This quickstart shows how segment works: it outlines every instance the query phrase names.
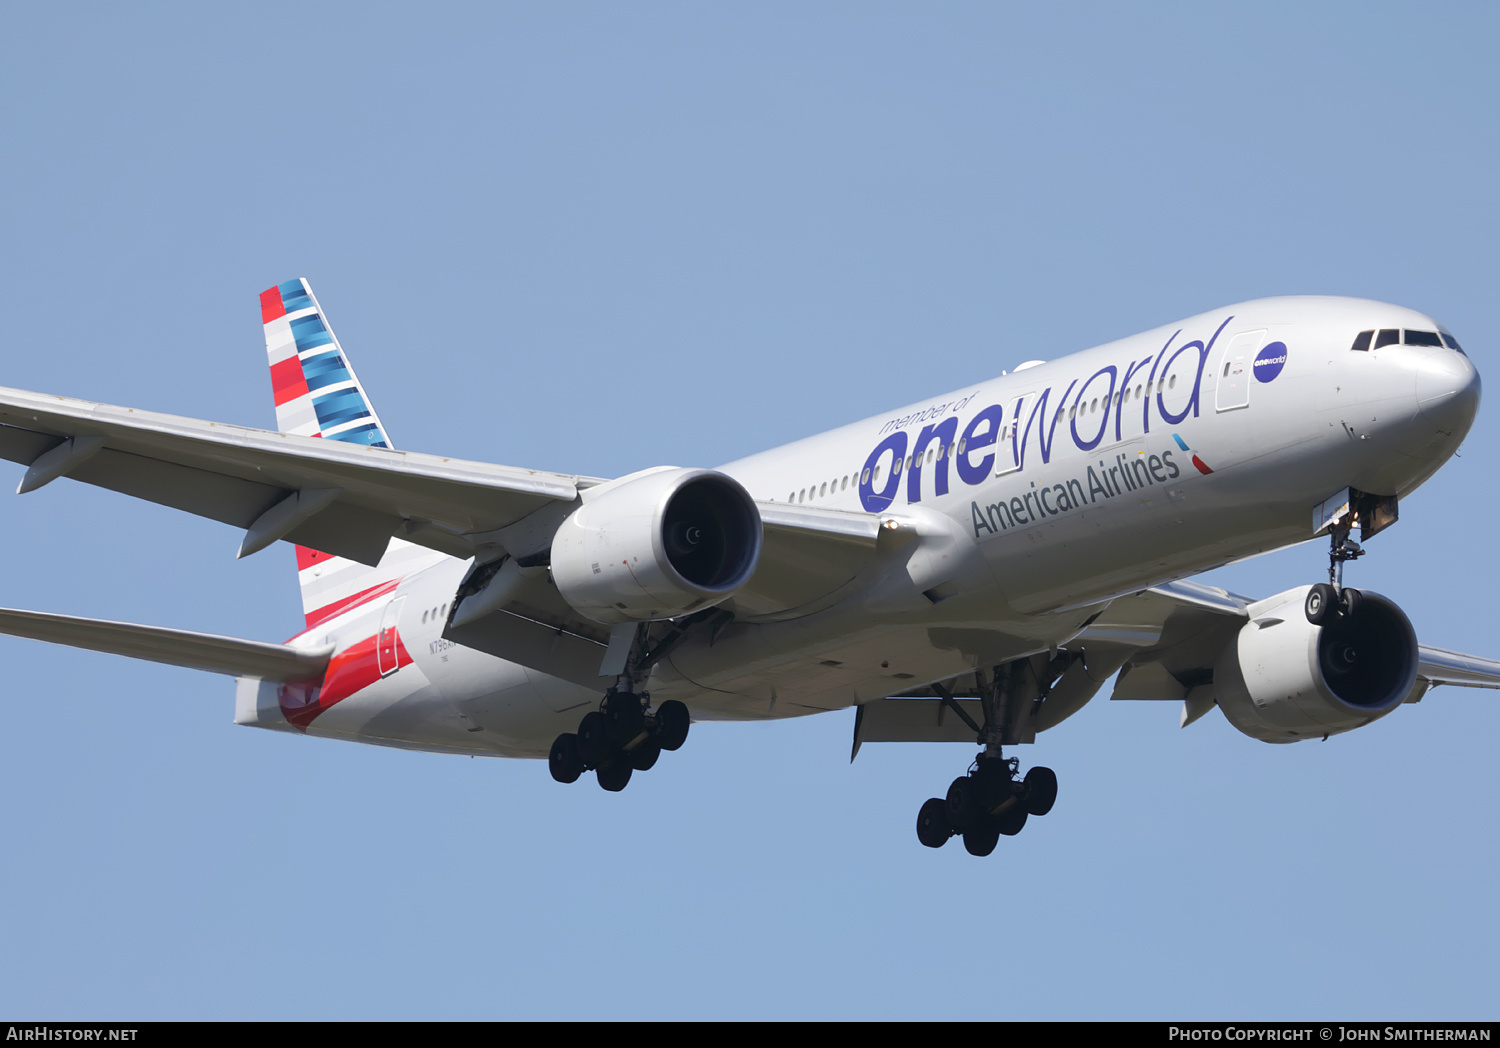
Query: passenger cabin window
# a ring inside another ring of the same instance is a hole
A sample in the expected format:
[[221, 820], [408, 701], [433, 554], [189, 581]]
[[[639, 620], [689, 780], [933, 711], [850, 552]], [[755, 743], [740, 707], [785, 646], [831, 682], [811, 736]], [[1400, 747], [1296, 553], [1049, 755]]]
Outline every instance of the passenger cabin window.
[[1375, 341], [1374, 348], [1378, 349], [1388, 345], [1400, 344], [1400, 329], [1381, 329], [1378, 334]]

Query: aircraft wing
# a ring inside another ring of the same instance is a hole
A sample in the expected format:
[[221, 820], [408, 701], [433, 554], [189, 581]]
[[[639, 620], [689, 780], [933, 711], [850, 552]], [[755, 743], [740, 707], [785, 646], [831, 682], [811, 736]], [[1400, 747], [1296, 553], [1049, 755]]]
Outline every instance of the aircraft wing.
[[152, 661], [181, 667], [281, 682], [317, 680], [322, 677], [333, 649], [303, 650], [280, 644], [253, 641], [182, 630], [15, 609], [0, 609], [0, 633]]
[[[1421, 644], [1418, 672], [1418, 681], [1426, 681], [1430, 687], [1440, 685], [1500, 689], [1500, 661], [1450, 651]], [[1414, 697], [1408, 697], [1407, 702], [1419, 701], [1422, 693], [1418, 692]]]
[[[29, 492], [61, 475], [246, 529], [242, 555], [282, 539], [374, 565], [393, 535], [463, 559], [507, 544], [506, 529], [531, 517], [513, 536], [521, 544], [542, 548], [581, 490], [600, 480], [249, 428], [0, 387], [0, 457], [29, 466], [18, 490]], [[880, 521], [866, 514], [764, 503], [760, 505], [765, 532], [762, 566], [739, 600], [741, 614], [778, 613], [814, 601], [852, 580], [874, 551]]]
[[[1023, 660], [1033, 678], [1053, 680], [1052, 693], [1034, 714], [1034, 723], [1008, 727], [1007, 742], [1032, 741], [1036, 730], [1045, 730], [1078, 710], [1118, 670], [1111, 699], [1182, 701], [1184, 727], [1213, 708], [1211, 681], [1217, 656], [1247, 621], [1253, 599], [1200, 583], [1177, 581], [1114, 599], [1065, 648], [1079, 655], [1072, 664], [1067, 654], [1050, 657], [1040, 653]], [[973, 673], [859, 706], [855, 722], [854, 754], [864, 742], [975, 741], [977, 724], [983, 720]], [[1440, 685], [1500, 689], [1500, 661], [1420, 644], [1417, 680], [1404, 702], [1418, 702], [1432, 688]]]
[[[1117, 699], [1157, 699], [1182, 700], [1193, 686], [1209, 681], [1217, 653], [1248, 617], [1247, 606], [1254, 601], [1217, 588], [1190, 582], [1176, 582], [1113, 601], [1102, 617], [1113, 620], [1133, 616], [1159, 620], [1163, 630], [1158, 642], [1143, 647], [1126, 662], [1111, 697]], [[1417, 682], [1405, 702], [1418, 702], [1429, 688], [1440, 685], [1500, 689], [1500, 661], [1459, 653], [1428, 645], [1419, 645]]]
[[[879, 545], [909, 541], [912, 531], [882, 525], [883, 518], [863, 513], [764, 502], [756, 504], [762, 520], [763, 540], [759, 565], [746, 585], [722, 605], [696, 613], [698, 617], [713, 616], [751, 621], [767, 621], [804, 615], [835, 602], [856, 586], [875, 558]], [[566, 603], [543, 571], [519, 572], [508, 580], [491, 566], [477, 566], [463, 587], [444, 636], [461, 644], [587, 687], [608, 687], [615, 677], [603, 669], [611, 628], [585, 618]], [[484, 590], [503, 587], [504, 599], [486, 600]], [[673, 627], [666, 623], [660, 628], [670, 635]], [[484, 580], [486, 570], [493, 572], [493, 581]]]
[[485, 545], [504, 545], [496, 533], [550, 504], [571, 504], [592, 479], [278, 433], [0, 387], [0, 457], [30, 466], [18, 490], [29, 491], [62, 475], [246, 529], [242, 555], [283, 539], [372, 565], [377, 563], [393, 535], [460, 557], [472, 556]]
[[763, 540], [761, 557], [754, 576], [725, 606], [743, 621], [762, 621], [800, 616], [827, 605], [845, 594], [872, 562], [881, 536], [881, 517], [866, 513], [764, 502], [756, 504], [762, 520]]
[[[241, 556], [283, 539], [373, 566], [393, 535], [462, 559], [494, 560], [501, 551], [521, 555], [545, 550], [557, 525], [579, 502], [579, 492], [599, 480], [249, 428], [0, 387], [0, 457], [29, 466], [17, 491], [26, 492], [64, 476], [245, 529]], [[800, 614], [839, 598], [869, 565], [881, 537], [880, 520], [867, 514], [762, 503], [764, 538], [760, 568], [725, 610], [740, 617], [772, 618]], [[609, 630], [576, 614], [549, 585], [530, 587], [464, 642], [543, 671], [593, 683]], [[55, 617], [50, 637], [37, 632], [43, 619], [15, 619], [32, 613], [14, 612], [10, 621], [16, 633], [89, 648], [102, 633], [91, 627], [63, 628]]]

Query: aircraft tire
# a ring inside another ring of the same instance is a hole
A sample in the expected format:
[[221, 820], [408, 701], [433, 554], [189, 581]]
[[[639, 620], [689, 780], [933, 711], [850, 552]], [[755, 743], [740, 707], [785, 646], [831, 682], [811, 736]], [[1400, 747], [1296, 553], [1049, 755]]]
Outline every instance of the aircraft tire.
[[978, 794], [978, 784], [974, 778], [969, 776], [960, 776], [953, 781], [947, 792], [945, 802], [945, 811], [948, 822], [954, 833], [966, 834], [978, 825], [982, 816]]
[[917, 833], [920, 843], [929, 848], [938, 848], [943, 846], [953, 834], [947, 818], [945, 800], [938, 798], [929, 798], [920, 808], [917, 821]]
[[657, 738], [662, 750], [675, 751], [683, 745], [687, 737], [691, 721], [688, 709], [682, 702], [675, 700], [667, 700], [657, 709], [656, 716], [658, 728]]
[[1032, 816], [1044, 816], [1051, 811], [1056, 799], [1057, 789], [1057, 777], [1052, 769], [1038, 766], [1029, 770], [1023, 781], [1025, 810]]
[[1337, 597], [1331, 585], [1324, 583], [1312, 585], [1305, 599], [1304, 610], [1306, 618], [1311, 624], [1321, 626], [1328, 622], [1337, 612], [1339, 604]]
[[1018, 805], [1009, 809], [994, 820], [995, 832], [1008, 836], [1016, 836], [1024, 827], [1028, 818], [1028, 814], [1025, 808]]
[[599, 785], [605, 790], [611, 792], [618, 792], [623, 790], [629, 782], [632, 775], [633, 769], [628, 761], [618, 759], [609, 761], [597, 767], [596, 774]]
[[594, 767], [601, 765], [609, 752], [608, 735], [608, 726], [603, 714], [598, 711], [591, 711], [581, 719], [577, 735], [577, 745], [580, 756], [587, 766]]
[[623, 755], [634, 771], [647, 771], [655, 765], [662, 751], [660, 743], [654, 739], [648, 738], [637, 746]]
[[633, 694], [624, 692], [611, 695], [604, 715], [607, 725], [609, 742], [613, 746], [622, 746], [640, 734], [644, 719], [644, 715], [639, 698]]
[[980, 826], [970, 829], [963, 834], [964, 848], [972, 855], [979, 857], [987, 856], [992, 853], [996, 846], [1001, 832], [996, 822], [991, 819], [985, 819]]
[[549, 769], [553, 778], [560, 783], [571, 783], [577, 781], [585, 770], [584, 763], [579, 753], [577, 736], [571, 733], [559, 734], [552, 747], [549, 756]]
[[1340, 596], [1340, 611], [1344, 618], [1352, 620], [1358, 613], [1363, 601], [1362, 593], [1356, 589], [1346, 587], [1342, 589]]

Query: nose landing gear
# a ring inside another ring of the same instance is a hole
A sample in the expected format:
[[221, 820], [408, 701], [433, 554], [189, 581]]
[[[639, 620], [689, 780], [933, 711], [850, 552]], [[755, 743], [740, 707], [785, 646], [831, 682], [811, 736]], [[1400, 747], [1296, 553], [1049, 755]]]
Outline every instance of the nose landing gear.
[[1314, 625], [1322, 626], [1331, 624], [1341, 618], [1351, 619], [1357, 614], [1362, 598], [1360, 590], [1344, 587], [1342, 581], [1344, 564], [1363, 556], [1365, 552], [1358, 542], [1354, 541], [1350, 536], [1354, 522], [1352, 518], [1347, 516], [1332, 526], [1330, 534], [1330, 547], [1329, 582], [1316, 584], [1311, 587], [1305, 600], [1304, 611], [1306, 619]]

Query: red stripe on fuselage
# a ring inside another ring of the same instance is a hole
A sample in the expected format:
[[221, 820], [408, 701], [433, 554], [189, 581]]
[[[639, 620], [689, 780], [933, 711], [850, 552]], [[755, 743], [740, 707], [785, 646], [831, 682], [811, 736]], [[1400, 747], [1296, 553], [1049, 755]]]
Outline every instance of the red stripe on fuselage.
[[306, 614], [306, 624], [309, 629], [335, 616], [393, 591], [402, 580], [398, 578], [375, 586], [338, 601], [333, 602]]
[[326, 672], [318, 703], [319, 709], [326, 709], [380, 679], [377, 652], [377, 635], [372, 635], [333, 657]]
[[1210, 474], [1214, 471], [1209, 467], [1195, 454], [1192, 457], [1192, 461], [1195, 466], [1202, 474], [1206, 475]]
[[286, 312], [282, 301], [278, 287], [273, 287], [259, 294], [263, 320], [263, 324], [283, 316]]
[[299, 357], [295, 355], [270, 366], [274, 400], [277, 407], [308, 394], [309, 390]]
[[[318, 715], [344, 699], [381, 680], [378, 650], [378, 633], [353, 645], [336, 654], [329, 663], [321, 686], [285, 685], [279, 691], [279, 702], [283, 715], [289, 723], [304, 731]], [[393, 627], [394, 639], [395, 670], [410, 664], [413, 660]]]

